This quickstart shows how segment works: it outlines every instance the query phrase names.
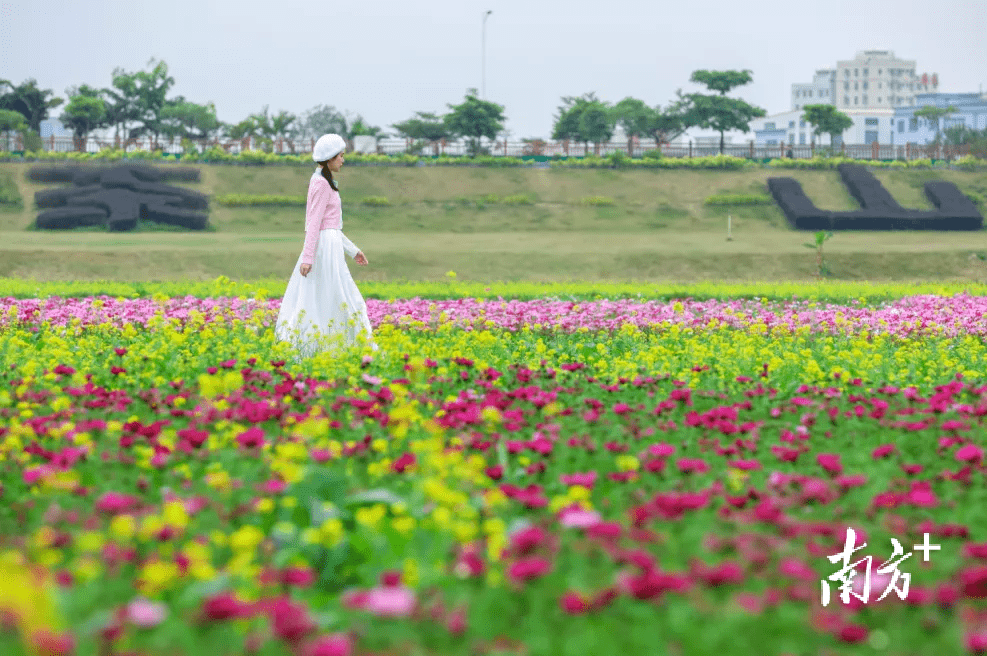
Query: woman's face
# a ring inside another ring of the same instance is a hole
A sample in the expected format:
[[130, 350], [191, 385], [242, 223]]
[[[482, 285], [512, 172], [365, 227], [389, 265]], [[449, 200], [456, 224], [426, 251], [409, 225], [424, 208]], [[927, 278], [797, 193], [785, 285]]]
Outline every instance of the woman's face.
[[344, 162], [344, 154], [345, 153], [341, 152], [329, 161], [328, 161], [327, 165], [330, 171], [334, 173], [338, 172], [341, 168]]

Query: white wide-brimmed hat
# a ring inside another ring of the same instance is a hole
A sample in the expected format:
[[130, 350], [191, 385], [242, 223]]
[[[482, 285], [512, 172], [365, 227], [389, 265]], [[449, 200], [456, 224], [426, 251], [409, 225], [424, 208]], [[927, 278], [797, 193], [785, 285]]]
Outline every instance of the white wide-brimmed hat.
[[345, 150], [346, 146], [345, 140], [338, 134], [333, 133], [331, 134], [326, 134], [320, 137], [315, 144], [312, 155], [314, 162], [323, 162], [331, 159], [341, 152]]

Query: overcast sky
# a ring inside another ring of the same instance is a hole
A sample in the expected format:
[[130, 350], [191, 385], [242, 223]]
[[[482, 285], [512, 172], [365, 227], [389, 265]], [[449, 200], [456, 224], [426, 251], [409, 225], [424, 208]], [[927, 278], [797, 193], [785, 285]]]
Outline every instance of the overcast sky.
[[176, 82], [171, 93], [199, 103], [214, 102], [221, 121], [236, 122], [266, 106], [299, 114], [319, 104], [332, 105], [386, 129], [420, 111], [446, 113], [448, 103], [460, 103], [469, 87], [481, 88], [482, 15], [492, 9], [486, 24], [486, 98], [504, 106], [511, 138], [549, 137], [560, 98], [591, 92], [612, 103], [630, 95], [653, 105], [671, 102], [677, 89], [699, 90], [687, 81], [693, 69], [752, 69], [754, 82], [734, 93], [774, 114], [790, 109], [790, 84], [811, 81], [815, 69], [828, 68], [864, 49], [891, 49], [900, 57], [916, 61], [916, 72], [938, 72], [941, 91], [972, 92], [987, 84], [987, 0], [840, 0], [795, 2], [779, 0], [351, 0], [0, 0], [0, 77], [19, 83], [30, 77], [64, 97], [66, 88], [84, 83], [99, 87], [109, 86], [113, 69], [142, 70], [152, 57], [166, 62]]

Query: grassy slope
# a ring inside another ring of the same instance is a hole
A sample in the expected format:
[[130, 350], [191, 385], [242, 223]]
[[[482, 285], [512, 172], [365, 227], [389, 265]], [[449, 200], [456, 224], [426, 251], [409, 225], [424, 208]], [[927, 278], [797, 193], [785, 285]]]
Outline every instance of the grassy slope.
[[[340, 174], [347, 234], [367, 252], [371, 267], [353, 268], [356, 279], [435, 279], [452, 269], [462, 278], [479, 280], [638, 279], [690, 281], [703, 279], [776, 280], [810, 278], [815, 268], [815, 255], [801, 245], [811, 236], [789, 230], [777, 207], [715, 208], [702, 205], [704, 198], [717, 192], [764, 192], [767, 177], [786, 176], [797, 178], [819, 207], [840, 210], [856, 207], [835, 172], [762, 170], [727, 172], [348, 167]], [[29, 199], [44, 186], [32, 184], [24, 174], [30, 164], [0, 164], [0, 173], [11, 173], [25, 201], [22, 209], [0, 210], [0, 275], [43, 279], [100, 278], [135, 280], [190, 278], [287, 276], [300, 250], [304, 214], [300, 208], [211, 208], [210, 218], [217, 232], [114, 234], [96, 232], [42, 233], [24, 230], [37, 213]], [[827, 260], [836, 277], [852, 279], [982, 279], [984, 265], [970, 254], [987, 249], [983, 233], [842, 233], [827, 242]], [[311, 168], [202, 166], [203, 180], [192, 187], [209, 194], [304, 194]], [[965, 191], [987, 192], [987, 176], [981, 173], [910, 171], [875, 171], [876, 175], [904, 206], [929, 208], [921, 187], [926, 179], [950, 179]], [[513, 207], [481, 200], [491, 193], [499, 198], [526, 193], [535, 204]], [[393, 205], [382, 208], [361, 205], [359, 200], [368, 196], [386, 196]], [[606, 196], [616, 201], [613, 207], [593, 207], [580, 202], [590, 196]], [[732, 216], [734, 241], [726, 242], [726, 215]]]

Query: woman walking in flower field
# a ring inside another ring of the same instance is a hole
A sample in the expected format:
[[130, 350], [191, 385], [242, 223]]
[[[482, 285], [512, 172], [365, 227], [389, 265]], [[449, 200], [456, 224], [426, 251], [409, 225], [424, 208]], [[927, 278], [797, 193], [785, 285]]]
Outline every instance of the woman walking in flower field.
[[327, 346], [329, 339], [334, 338], [350, 345], [364, 338], [371, 341], [372, 333], [365, 302], [345, 263], [345, 254], [351, 255], [359, 265], [368, 265], [367, 257], [342, 232], [341, 200], [333, 173], [338, 173], [344, 162], [345, 141], [339, 134], [326, 134], [319, 138], [314, 147], [312, 158], [318, 165], [309, 182], [304, 246], [293, 271], [283, 298], [275, 330], [278, 340], [294, 342], [303, 356], [308, 356]]

